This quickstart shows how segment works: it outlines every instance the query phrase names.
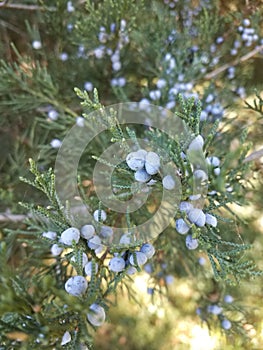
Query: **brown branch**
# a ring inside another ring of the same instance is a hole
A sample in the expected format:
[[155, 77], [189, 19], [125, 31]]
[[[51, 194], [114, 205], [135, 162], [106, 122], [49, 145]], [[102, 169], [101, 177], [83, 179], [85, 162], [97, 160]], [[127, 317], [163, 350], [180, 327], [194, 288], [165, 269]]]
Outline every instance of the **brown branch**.
[[219, 74], [223, 72], [229, 68], [233, 66], [235, 66], [242, 62], [243, 62], [251, 58], [257, 54], [259, 52], [263, 50], [263, 45], [257, 47], [256, 48], [243, 56], [242, 57], [235, 60], [230, 63], [225, 64], [211, 72], [207, 74], [206, 74], [204, 78], [207, 80], [209, 80], [215, 77]]

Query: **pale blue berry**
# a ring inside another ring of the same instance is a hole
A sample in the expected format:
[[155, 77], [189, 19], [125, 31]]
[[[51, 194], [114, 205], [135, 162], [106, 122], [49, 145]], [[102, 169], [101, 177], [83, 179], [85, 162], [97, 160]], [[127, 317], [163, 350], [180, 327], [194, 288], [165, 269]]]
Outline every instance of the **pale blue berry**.
[[84, 294], [85, 293], [88, 286], [88, 283], [86, 279], [82, 276], [74, 276], [70, 278], [69, 278], [65, 284], [65, 290], [70, 294], [74, 296], [80, 296]]
[[159, 155], [154, 152], [149, 152], [146, 154], [145, 163], [145, 168], [148, 174], [153, 175], [157, 173], [158, 173], [160, 166], [160, 159]]
[[136, 273], [137, 271], [137, 269], [133, 266], [129, 266], [126, 271], [126, 272], [128, 275], [132, 275]]
[[95, 303], [90, 306], [90, 312], [87, 313], [87, 318], [88, 320], [92, 325], [97, 327], [102, 325], [105, 321], [106, 317], [105, 311], [103, 307]]
[[143, 168], [145, 164], [145, 159], [147, 152], [144, 150], [139, 150], [136, 152], [132, 152], [128, 154], [126, 158], [126, 162], [130, 169], [135, 171], [139, 170]]
[[144, 243], [146, 244], [143, 244], [140, 250], [140, 251], [146, 255], [147, 259], [153, 258], [152, 257], [155, 253], [155, 249], [152, 244], [148, 243]]
[[83, 252], [82, 253], [82, 257], [81, 255], [81, 251], [77, 251], [79, 252], [76, 252], [74, 256], [70, 259], [71, 262], [76, 263], [77, 261], [81, 261], [82, 258], [82, 264], [83, 268], [87, 263], [88, 261], [88, 259], [87, 255]]
[[218, 167], [220, 165], [220, 161], [218, 157], [214, 156], [210, 156], [212, 157], [207, 157], [206, 160], [208, 164], [214, 167]]
[[134, 177], [136, 181], [144, 183], [150, 180], [151, 176], [149, 175], [145, 169], [139, 169], [141, 170], [137, 170], [134, 174]]
[[62, 232], [60, 239], [60, 242], [66, 245], [71, 246], [75, 240], [75, 243], [78, 243], [80, 238], [80, 232], [77, 228], [71, 227]]
[[202, 136], [200, 135], [199, 135], [195, 137], [191, 142], [188, 148], [188, 151], [198, 151], [202, 150], [204, 144], [204, 140]]
[[186, 238], [186, 246], [189, 250], [193, 250], [197, 248], [198, 246], [198, 239], [194, 239], [191, 235], [187, 235]]
[[88, 239], [92, 238], [95, 234], [95, 229], [93, 225], [87, 224], [83, 226], [82, 226], [80, 230], [80, 234], [83, 238], [88, 240]]
[[71, 340], [71, 336], [69, 332], [67, 330], [63, 335], [61, 342], [62, 347], [63, 346], [70, 342]]
[[95, 250], [101, 247], [102, 246], [101, 241], [101, 239], [96, 235], [94, 236], [90, 239], [88, 241], [88, 247], [93, 250]]
[[51, 247], [51, 254], [54, 256], [58, 256], [62, 253], [63, 249], [63, 248], [58, 246], [58, 244], [53, 244]]
[[182, 218], [180, 218], [176, 220], [176, 223], [175, 227], [178, 233], [182, 234], [186, 234], [190, 229], [190, 228]]
[[87, 262], [84, 267], [84, 269], [86, 276], [91, 276], [92, 274], [92, 268], [93, 264], [95, 264], [95, 274], [97, 274], [98, 270], [98, 264], [96, 263], [94, 263], [91, 261], [89, 262]]
[[123, 258], [119, 257], [113, 257], [109, 262], [109, 269], [112, 271], [117, 273], [123, 271], [125, 268], [125, 260]]
[[162, 180], [163, 187], [168, 190], [172, 190], [175, 186], [175, 181], [171, 175], [166, 175]]
[[179, 208], [181, 209], [179, 210], [187, 213], [192, 209], [193, 209], [193, 205], [190, 203], [186, 201], [182, 201], [180, 204]]
[[197, 208], [194, 208], [188, 212], [188, 217], [190, 221], [200, 227], [202, 227], [204, 226], [206, 221], [206, 217], [202, 210]]
[[106, 239], [107, 237], [108, 239], [111, 238], [113, 235], [113, 229], [111, 227], [107, 226], [102, 226], [100, 231], [100, 235], [104, 238]]
[[232, 303], [234, 299], [231, 295], [225, 295], [224, 297], [224, 301], [227, 303]]
[[[135, 253], [136, 257], [136, 261], [134, 258], [134, 254], [131, 255], [129, 259], [131, 265], [136, 266], [136, 265], [140, 266], [144, 265], [147, 261], [147, 257], [144, 253], [136, 251]], [[137, 260], [137, 265], [136, 263]]]
[[102, 222], [106, 220], [107, 216], [106, 212], [103, 210], [95, 210], [94, 214], [93, 212], [93, 216], [95, 220], [95, 221], [100, 222], [98, 221]]
[[125, 233], [127, 234], [123, 234], [120, 239], [119, 243], [122, 245], [129, 245], [131, 241], [131, 234], [129, 233]]
[[208, 179], [208, 176], [206, 172], [200, 169], [196, 170], [195, 170], [193, 174], [194, 177], [200, 181], [204, 181]]
[[214, 227], [218, 226], [217, 225], [217, 218], [212, 215], [207, 213], [206, 215], [205, 213], [206, 220], [205, 218], [206, 224], [213, 226]]
[[42, 236], [51, 240], [55, 240], [57, 236], [57, 233], [52, 231], [46, 231], [48, 232], [44, 232], [43, 231]]
[[54, 138], [56, 139], [53, 139], [50, 143], [51, 147], [57, 149], [55, 148], [60, 148], [61, 144], [62, 146], [62, 141], [58, 139]]
[[210, 305], [207, 307], [207, 311], [210, 313], [213, 313], [211, 314], [217, 315], [221, 314], [223, 310], [222, 307], [219, 306], [215, 304], [214, 305]]
[[221, 323], [223, 329], [228, 330], [232, 327], [232, 323], [227, 319], [224, 319]]

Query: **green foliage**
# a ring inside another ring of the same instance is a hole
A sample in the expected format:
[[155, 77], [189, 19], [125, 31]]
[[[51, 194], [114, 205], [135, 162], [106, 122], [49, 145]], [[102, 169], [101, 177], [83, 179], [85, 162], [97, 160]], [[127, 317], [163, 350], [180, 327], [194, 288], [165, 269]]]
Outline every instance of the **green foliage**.
[[[136, 254], [145, 240], [142, 232], [129, 245], [110, 244], [98, 255], [83, 238], [69, 246], [60, 241], [62, 233], [70, 227], [81, 228], [78, 216], [70, 206], [71, 187], [67, 192], [68, 198], [59, 199], [54, 171], [58, 147], [73, 127], [85, 127], [92, 134], [94, 125], [101, 125], [105, 131], [95, 136], [79, 158], [78, 139], [66, 149], [68, 162], [60, 162], [65, 187], [70, 180], [69, 163], [78, 157], [77, 186], [82, 201], [92, 211], [99, 209], [98, 220], [90, 221], [99, 235], [102, 228], [102, 209], [107, 213], [107, 225], [123, 227], [136, 236], [136, 227], [156, 214], [163, 195], [162, 174], [153, 175], [154, 187], [134, 181], [134, 171], [117, 155], [111, 159], [104, 158], [103, 151], [115, 144], [126, 154], [144, 147], [142, 140], [147, 140], [147, 151], [157, 151], [162, 167], [171, 161], [177, 169], [176, 178], [181, 184], [180, 201], [190, 201], [194, 184], [194, 172], [203, 158], [218, 157], [220, 166], [207, 165], [208, 180], [203, 184], [207, 190], [203, 198], [202, 210], [215, 218], [219, 224], [199, 226], [175, 205], [170, 225], [151, 241], [157, 251], [144, 267], [148, 272], [152, 299], [164, 298], [179, 320], [189, 316], [199, 303], [201, 320], [207, 324], [210, 330], [222, 329], [221, 322], [228, 317], [233, 327], [224, 330], [226, 335], [239, 341], [245, 335], [250, 315], [241, 305], [224, 302], [225, 291], [229, 288], [241, 296], [243, 280], [249, 279], [256, 285], [255, 277], [262, 277], [262, 271], [255, 264], [259, 259], [254, 252], [260, 252], [260, 237], [256, 222], [262, 210], [260, 167], [259, 155], [247, 156], [261, 141], [260, 129], [263, 101], [258, 91], [253, 102], [246, 101], [245, 117], [239, 107], [244, 94], [263, 87], [254, 78], [258, 71], [257, 62], [260, 58], [262, 9], [257, 4], [244, 6], [235, 1], [225, 4], [215, 1], [111, 1], [31, 1], [24, 4], [7, 2], [1, 7], [0, 20], [0, 126], [1, 147], [0, 154], [0, 197], [1, 203], [0, 224], [8, 229], [1, 230], [0, 279], [2, 290], [0, 298], [0, 349], [91, 349], [96, 329], [87, 319], [90, 305], [96, 303], [104, 308], [117, 349], [121, 326], [110, 326], [110, 321], [119, 322], [110, 306], [121, 302], [120, 293], [138, 303], [142, 303], [133, 287], [134, 282], [128, 271], [131, 258], [140, 277], [146, 274], [138, 263]], [[93, 175], [96, 163], [104, 165], [104, 175], [113, 190], [112, 198], [125, 202], [147, 189], [148, 201], [134, 213], [128, 210], [121, 215], [105, 205], [97, 195]], [[170, 118], [170, 131], [179, 118], [184, 126], [184, 137], [172, 135], [148, 126], [144, 119], [149, 105], [161, 106]], [[136, 100], [143, 125], [121, 124], [117, 110], [107, 106]], [[130, 348], [142, 350], [155, 343], [155, 348], [172, 348], [158, 335], [145, 333], [145, 342], [129, 332]], [[169, 277], [176, 277], [175, 293], [180, 281], [191, 280], [192, 296], [180, 306], [179, 297], [170, 296]], [[88, 282], [87, 292], [80, 296], [73, 296], [66, 292], [65, 283], [74, 274], [85, 277]], [[198, 241], [198, 249], [188, 250], [184, 236], [178, 234], [175, 223], [182, 218], [190, 228], [188, 234]], [[125, 257], [125, 269], [116, 273], [109, 268], [109, 262], [114, 256]], [[191, 142], [201, 134], [204, 140], [202, 154], [187, 152]], [[158, 316], [149, 316], [151, 326], [171, 334], [171, 325], [166, 319], [160, 328]], [[84, 275], [84, 253], [91, 264], [90, 276]], [[253, 38], [250, 43], [243, 38], [244, 28], [252, 30]], [[68, 330], [72, 340], [62, 347], [61, 339]], [[24, 213], [24, 222], [12, 221], [12, 214]], [[126, 321], [133, 331], [137, 326], [129, 317], [126, 305]], [[52, 254], [53, 244], [64, 250], [60, 255]], [[211, 305], [224, 309], [218, 314], [211, 312]], [[50, 239], [42, 233], [56, 232], [56, 239]], [[183, 309], [188, 302], [193, 306], [191, 311]], [[254, 64], [243, 63], [254, 57]], [[243, 24], [246, 17], [252, 23]], [[147, 241], [152, 237], [147, 231]]]

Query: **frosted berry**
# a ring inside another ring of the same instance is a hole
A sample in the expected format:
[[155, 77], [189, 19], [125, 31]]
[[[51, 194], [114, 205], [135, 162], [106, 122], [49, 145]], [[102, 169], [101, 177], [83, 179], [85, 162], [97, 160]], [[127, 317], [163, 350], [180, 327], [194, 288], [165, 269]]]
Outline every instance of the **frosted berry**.
[[98, 271], [98, 264], [96, 263], [94, 263], [91, 261], [87, 263], [86, 264], [84, 267], [85, 274], [88, 276], [91, 276], [92, 274], [92, 265], [95, 264], [95, 275]]
[[101, 241], [101, 240], [96, 234], [95, 236], [88, 240], [88, 247], [93, 250], [95, 250], [101, 247], [102, 246]]
[[[76, 263], [78, 261], [82, 261], [82, 265], [83, 267], [87, 264], [88, 260], [88, 258], [86, 254], [84, 252], [78, 251], [70, 260], [71, 262]], [[82, 253], [82, 257], [81, 255]]]
[[147, 152], [144, 150], [139, 150], [136, 152], [132, 152], [128, 154], [126, 158], [126, 162], [130, 169], [135, 171], [139, 170], [143, 168], [145, 164], [145, 159]]
[[80, 296], [85, 293], [88, 286], [87, 280], [82, 276], [74, 276], [70, 278], [69, 278], [67, 282], [65, 284], [65, 290], [70, 294], [74, 296]]
[[102, 325], [105, 321], [106, 316], [104, 308], [99, 305], [95, 303], [90, 306], [90, 312], [87, 313], [87, 318], [88, 320], [92, 325], [97, 327]]
[[67, 331], [66, 331], [63, 336], [61, 342], [61, 344], [62, 346], [70, 342], [71, 340], [71, 336], [69, 332]]
[[110, 260], [109, 265], [109, 269], [112, 271], [117, 273], [123, 271], [125, 268], [125, 260], [123, 258], [119, 257], [114, 257]]
[[80, 234], [83, 238], [88, 240], [88, 239], [92, 238], [95, 234], [95, 229], [93, 225], [88, 224], [83, 226], [82, 226], [80, 230]]
[[153, 175], [157, 173], [158, 173], [160, 166], [160, 159], [159, 155], [154, 152], [149, 152], [146, 154], [145, 163], [145, 168], [148, 174]]
[[197, 179], [201, 181], [204, 181], [208, 179], [208, 176], [206, 172], [202, 170], [198, 169], [200, 170], [195, 170], [193, 174], [193, 176]]
[[129, 245], [131, 241], [131, 237], [130, 233], [125, 233], [127, 234], [123, 234], [120, 239], [119, 243], [123, 245]]
[[150, 180], [151, 176], [145, 171], [147, 170], [141, 169], [139, 170], [137, 170], [134, 175], [136, 181], [144, 183]]
[[176, 220], [176, 224], [175, 227], [178, 233], [181, 234], [186, 234], [190, 229], [190, 228], [182, 218], [180, 218]]
[[181, 209], [179, 210], [187, 213], [192, 209], [193, 209], [193, 205], [190, 203], [186, 201], [182, 201], [180, 204], [179, 208]]
[[193, 139], [188, 148], [188, 151], [197, 151], [202, 150], [204, 144], [204, 140], [202, 136], [200, 135], [199, 135]]
[[66, 245], [71, 246], [73, 243], [74, 240], [76, 244], [77, 242], [78, 244], [80, 237], [80, 233], [78, 229], [73, 227], [71, 227], [62, 232], [60, 239], [60, 242]]
[[210, 214], [205, 214], [206, 220], [206, 224], [210, 225], [214, 227], [218, 226], [217, 225], [217, 218]]
[[193, 238], [191, 235], [187, 235], [186, 238], [186, 246], [189, 250], [193, 250], [197, 248], [198, 246], [198, 240]]
[[225, 295], [224, 300], [226, 303], [232, 303], [234, 299], [231, 295]]
[[95, 210], [94, 214], [93, 212], [93, 216], [95, 220], [95, 221], [100, 222], [98, 221], [102, 222], [106, 220], [107, 216], [106, 212], [103, 210]]
[[53, 244], [51, 247], [51, 254], [54, 256], [58, 256], [62, 253], [63, 249], [63, 248], [58, 246], [58, 244]]
[[204, 226], [206, 221], [206, 217], [202, 210], [197, 208], [193, 208], [195, 209], [190, 210], [188, 214], [188, 217], [190, 221], [200, 227], [202, 227]]
[[[135, 253], [136, 257], [136, 259], [135, 261], [134, 256], [134, 254], [131, 255], [129, 259], [130, 263], [130, 264], [135, 266], [135, 265], [141, 266], [145, 264], [147, 262], [147, 258], [146, 254], [145, 254], [141, 252], [136, 251]], [[137, 261], [137, 265], [136, 263], [136, 260], [138, 260]]]
[[147, 259], [148, 259], [152, 258], [155, 253], [155, 249], [152, 244], [148, 243], [144, 243], [146, 244], [143, 244], [140, 250], [140, 251], [146, 255]]
[[221, 323], [223, 329], [228, 330], [232, 327], [232, 326], [231, 322], [227, 319], [224, 319]]
[[163, 187], [168, 190], [172, 190], [175, 186], [175, 181], [171, 175], [166, 175], [162, 180]]
[[52, 231], [46, 231], [48, 232], [44, 232], [43, 231], [42, 236], [51, 240], [55, 240], [57, 236], [57, 233]]
[[111, 238], [113, 235], [113, 229], [111, 227], [107, 226], [102, 226], [100, 231], [100, 235], [104, 238], [106, 239], [107, 238]]

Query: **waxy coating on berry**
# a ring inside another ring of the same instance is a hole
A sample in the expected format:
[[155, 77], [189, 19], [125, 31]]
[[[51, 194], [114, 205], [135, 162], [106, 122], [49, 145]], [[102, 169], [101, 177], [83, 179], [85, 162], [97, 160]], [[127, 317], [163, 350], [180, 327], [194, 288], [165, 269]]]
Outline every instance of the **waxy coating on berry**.
[[147, 259], [148, 259], [152, 258], [155, 253], [155, 249], [152, 244], [148, 243], [144, 243], [146, 244], [143, 244], [140, 250], [140, 251], [146, 255]]
[[186, 242], [185, 240], [186, 246], [189, 250], [193, 250], [197, 248], [198, 246], [198, 240], [193, 238], [191, 235], [187, 235], [186, 238]]
[[[131, 265], [135, 266], [137, 265], [140, 266], [144, 265], [147, 261], [147, 257], [144, 253], [140, 252], [137, 251], [136, 253], [135, 251], [136, 259], [135, 261], [134, 256], [132, 253], [129, 259]], [[136, 264], [136, 260], [137, 260], [137, 264]]]
[[87, 318], [90, 323], [94, 326], [98, 327], [102, 325], [105, 321], [106, 317], [105, 311], [103, 307], [95, 303], [90, 306], [90, 312], [87, 313]]
[[66, 245], [71, 246], [72, 246], [73, 242], [78, 243], [80, 238], [80, 232], [77, 228], [71, 227], [62, 232], [60, 239], [60, 242]]
[[176, 224], [175, 227], [178, 233], [183, 235], [187, 233], [190, 229], [190, 228], [185, 221], [181, 218], [180, 218], [176, 220]]
[[70, 294], [74, 296], [79, 296], [83, 295], [86, 291], [88, 286], [88, 283], [86, 279], [82, 276], [74, 276], [70, 278], [69, 278], [65, 284], [65, 290]]
[[109, 265], [109, 269], [112, 271], [117, 273], [123, 271], [125, 268], [125, 260], [123, 258], [119, 257], [114, 257], [110, 260]]

